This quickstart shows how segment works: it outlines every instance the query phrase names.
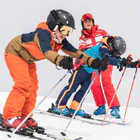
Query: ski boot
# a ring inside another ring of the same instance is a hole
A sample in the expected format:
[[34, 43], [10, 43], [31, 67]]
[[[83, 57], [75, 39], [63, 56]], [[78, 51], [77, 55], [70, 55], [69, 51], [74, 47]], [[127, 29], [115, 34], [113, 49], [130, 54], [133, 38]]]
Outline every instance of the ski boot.
[[28, 118], [25, 122], [25, 123], [27, 127], [32, 129], [36, 132], [40, 134], [44, 134], [45, 132], [45, 128], [38, 126], [38, 124], [34, 119], [30, 117], [31, 118]]
[[105, 105], [101, 105], [103, 106], [99, 106], [94, 112], [93, 115], [97, 115], [95, 116], [99, 115], [102, 115], [106, 114], [106, 110]]
[[119, 106], [115, 106], [111, 108], [110, 114], [111, 116], [117, 118], [115, 119], [120, 119], [121, 118], [120, 114], [120, 110]]
[[[19, 117], [15, 117], [11, 119], [3, 119], [2, 124], [3, 127], [10, 128], [15, 128], [13, 129], [17, 128], [17, 127], [22, 121], [23, 120]], [[23, 123], [20, 127], [20, 129], [25, 128], [27, 127], [25, 123]]]
[[[84, 118], [91, 118], [91, 115], [86, 113], [84, 110], [80, 109], [76, 112], [77, 117], [78, 116], [80, 116]], [[72, 114], [74, 114], [75, 110], [70, 108], [69, 112]]]
[[51, 109], [50, 107], [48, 110], [48, 112], [55, 113], [55, 114], [62, 115], [66, 116], [71, 117], [71, 115], [69, 111], [69, 108], [68, 107], [64, 108], [58, 108], [58, 106], [56, 106], [52, 103]]
[[[1, 118], [2, 121], [1, 126], [2, 126], [1, 130], [9, 132], [13, 132], [13, 129], [16, 129], [18, 126], [22, 121], [23, 120], [19, 117], [15, 117], [11, 119], [3, 119]], [[33, 130], [27, 127], [25, 123], [24, 122], [21, 126], [15, 133], [18, 134], [26, 136], [33, 136], [34, 132]]]

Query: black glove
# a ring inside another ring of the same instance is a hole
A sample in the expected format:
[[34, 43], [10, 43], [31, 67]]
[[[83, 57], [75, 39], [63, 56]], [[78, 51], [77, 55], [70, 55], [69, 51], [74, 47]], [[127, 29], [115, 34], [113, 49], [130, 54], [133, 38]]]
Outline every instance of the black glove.
[[109, 62], [108, 59], [109, 61], [109, 56], [107, 54], [103, 59], [103, 64], [100, 68], [99, 71], [105, 71], [108, 67]]
[[134, 68], [138, 67], [139, 69], [140, 67], [140, 60], [136, 60], [138, 61], [132, 62], [130, 63], [129, 67]]
[[120, 65], [116, 67], [120, 70], [118, 71], [122, 71], [124, 66], [125, 68], [127, 64], [127, 59], [123, 58], [120, 62]]
[[108, 56], [105, 56], [103, 60], [101, 60], [98, 58], [94, 59], [91, 64], [91, 67], [95, 69], [99, 69], [101, 71], [105, 71], [108, 67]]
[[60, 62], [60, 66], [64, 69], [69, 69], [67, 70], [73, 69], [73, 59], [71, 57], [67, 57], [65, 56]]
[[123, 67], [125, 67], [129, 65], [130, 65], [130, 64], [133, 59], [131, 55], [130, 54], [127, 58], [123, 58], [120, 62], [120, 66], [118, 66], [116, 67], [120, 70], [118, 71], [122, 71], [123, 69]]

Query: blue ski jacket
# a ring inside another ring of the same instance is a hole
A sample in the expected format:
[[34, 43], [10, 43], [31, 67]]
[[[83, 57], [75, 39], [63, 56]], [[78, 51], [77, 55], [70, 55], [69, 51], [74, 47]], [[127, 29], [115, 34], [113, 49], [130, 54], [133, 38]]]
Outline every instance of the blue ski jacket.
[[[98, 59], [102, 60], [106, 54], [107, 55], [109, 56], [109, 64], [117, 66], [121, 65], [120, 64], [121, 58], [119, 57], [113, 57], [109, 50], [107, 49], [109, 48], [107, 48], [102, 45], [104, 43], [101, 43], [97, 44], [97, 45], [90, 48], [85, 51], [84, 52], [89, 55], [89, 56], [95, 58], [93, 59], [100, 58]], [[98, 70], [99, 69], [95, 69], [90, 67], [86, 65], [84, 65], [85, 72], [86, 71], [89, 73], [91, 73]]]

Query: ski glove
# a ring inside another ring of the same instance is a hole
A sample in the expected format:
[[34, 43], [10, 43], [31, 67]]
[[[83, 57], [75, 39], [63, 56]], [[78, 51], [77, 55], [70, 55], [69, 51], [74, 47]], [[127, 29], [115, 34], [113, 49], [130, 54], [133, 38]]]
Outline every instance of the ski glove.
[[106, 56], [102, 59], [104, 60], [100, 60], [99, 58], [94, 59], [91, 64], [91, 67], [95, 69], [99, 69], [101, 71], [105, 71], [108, 67], [108, 56]]
[[130, 65], [130, 64], [133, 59], [131, 55], [130, 54], [127, 58], [123, 58], [120, 62], [120, 65], [116, 67], [120, 70], [118, 71], [122, 71], [123, 69], [123, 67], [125, 67], [129, 65]]
[[103, 59], [103, 64], [99, 69], [99, 71], [105, 71], [108, 67], [109, 62], [108, 59], [109, 61], [109, 56], [107, 54]]
[[64, 69], [69, 69], [67, 70], [73, 69], [73, 59], [70, 57], [65, 56], [60, 62], [60, 66]]
[[138, 60], [134, 62], [131, 62], [129, 66], [132, 68], [138, 68], [136, 67], [140, 68], [140, 60]]

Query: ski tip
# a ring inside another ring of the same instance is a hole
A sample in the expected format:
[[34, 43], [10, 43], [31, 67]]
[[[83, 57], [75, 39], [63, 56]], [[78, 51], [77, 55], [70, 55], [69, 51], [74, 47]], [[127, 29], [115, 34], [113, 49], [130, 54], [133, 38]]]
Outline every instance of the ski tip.
[[62, 132], [60, 133], [64, 136], [66, 136], [66, 133]]
[[75, 139], [73, 140], [80, 140], [84, 138], [80, 137]]

